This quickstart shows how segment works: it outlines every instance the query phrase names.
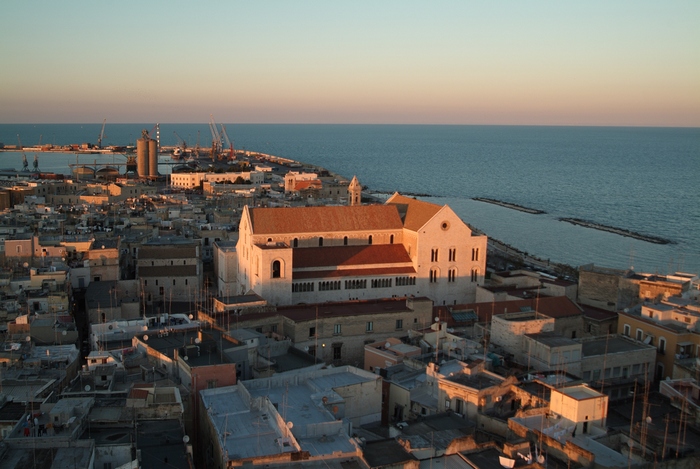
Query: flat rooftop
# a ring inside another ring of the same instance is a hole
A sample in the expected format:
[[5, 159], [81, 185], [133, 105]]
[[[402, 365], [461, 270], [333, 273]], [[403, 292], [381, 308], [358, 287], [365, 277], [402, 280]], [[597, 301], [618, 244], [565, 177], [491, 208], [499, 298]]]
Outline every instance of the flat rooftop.
[[585, 399], [601, 397], [604, 395], [586, 386], [581, 385], [579, 386], [575, 386], [563, 388], [559, 388], [557, 391], [562, 393], [577, 400], [581, 400]]
[[528, 334], [525, 335], [530, 338], [551, 348], [556, 347], [579, 345], [579, 342], [566, 337], [561, 336], [555, 333], [549, 332], [542, 332], [544, 333]]
[[652, 346], [634, 342], [618, 337], [602, 337], [598, 339], [582, 342], [582, 353], [583, 357], [587, 357], [615, 353], [624, 353], [653, 348]]

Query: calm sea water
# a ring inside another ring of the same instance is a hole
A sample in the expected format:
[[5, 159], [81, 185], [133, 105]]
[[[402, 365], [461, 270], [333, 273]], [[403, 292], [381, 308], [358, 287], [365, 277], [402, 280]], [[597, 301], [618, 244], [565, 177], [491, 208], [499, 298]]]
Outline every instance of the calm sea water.
[[[489, 126], [315, 125], [225, 125], [236, 147], [282, 156], [317, 165], [349, 177], [357, 175], [361, 183], [374, 190], [431, 194], [430, 201], [449, 204], [464, 220], [493, 237], [540, 257], [577, 266], [588, 263], [615, 268], [633, 268], [638, 271], [668, 273], [679, 270], [700, 273], [700, 128], [543, 127]], [[40, 142], [58, 144], [96, 142], [102, 124], [27, 125], [0, 125], [0, 142], [16, 145], [18, 133], [25, 146]], [[176, 133], [191, 145], [211, 146], [211, 135], [207, 124], [160, 124], [161, 145], [176, 145]], [[559, 221], [559, 217], [579, 218], [672, 240], [676, 244], [658, 245]], [[134, 143], [143, 129], [151, 130], [153, 125], [107, 124], [103, 145]], [[39, 154], [39, 169], [68, 173], [67, 163], [76, 163], [76, 155]], [[488, 197], [546, 211], [545, 215], [532, 215], [472, 200], [473, 197]], [[21, 168], [21, 153], [0, 153], [0, 167]], [[122, 156], [81, 155], [80, 163], [124, 161]]]

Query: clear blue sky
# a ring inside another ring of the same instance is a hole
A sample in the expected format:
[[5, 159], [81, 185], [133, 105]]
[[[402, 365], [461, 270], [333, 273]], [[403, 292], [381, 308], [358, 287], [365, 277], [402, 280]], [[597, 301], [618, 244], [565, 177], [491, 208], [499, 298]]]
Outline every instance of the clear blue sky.
[[207, 122], [211, 113], [219, 123], [398, 123], [700, 126], [700, 1], [405, 1], [162, 1], [5, 1], [0, 3], [0, 123], [109, 122]]

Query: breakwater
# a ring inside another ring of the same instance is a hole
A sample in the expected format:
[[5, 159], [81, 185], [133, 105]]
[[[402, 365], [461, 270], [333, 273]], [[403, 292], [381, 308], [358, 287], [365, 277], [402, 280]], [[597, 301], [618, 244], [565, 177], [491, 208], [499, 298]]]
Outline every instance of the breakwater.
[[540, 210], [522, 206], [517, 204], [506, 202], [495, 199], [486, 198], [480, 197], [476, 197], [472, 200], [493, 204], [531, 214], [544, 214], [547, 212]]
[[675, 244], [672, 240], [654, 236], [646, 235], [625, 229], [596, 223], [582, 219], [572, 218], [559, 218], [559, 220], [576, 225], [608, 232], [656, 244]]

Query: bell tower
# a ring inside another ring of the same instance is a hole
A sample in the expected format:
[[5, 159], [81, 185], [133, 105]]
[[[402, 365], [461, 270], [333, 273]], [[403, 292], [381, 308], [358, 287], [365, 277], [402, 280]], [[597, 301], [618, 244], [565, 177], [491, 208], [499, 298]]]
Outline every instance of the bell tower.
[[362, 187], [359, 182], [356, 176], [354, 176], [349, 185], [348, 188], [349, 205], [354, 206], [361, 205], [361, 195]]

